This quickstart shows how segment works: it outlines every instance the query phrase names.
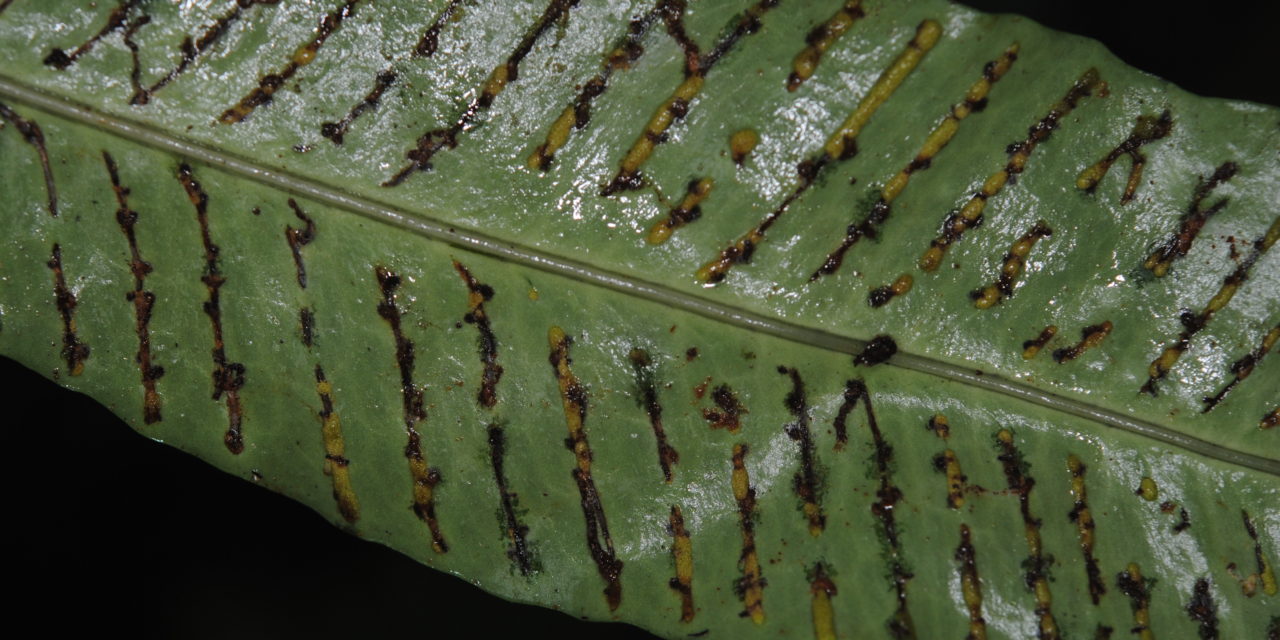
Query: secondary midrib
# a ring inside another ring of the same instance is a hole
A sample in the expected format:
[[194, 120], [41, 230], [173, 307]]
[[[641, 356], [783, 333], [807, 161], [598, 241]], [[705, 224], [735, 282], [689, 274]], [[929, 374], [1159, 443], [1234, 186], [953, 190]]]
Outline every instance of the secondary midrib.
[[[142, 124], [97, 111], [91, 107], [42, 92], [11, 78], [0, 75], [0, 95], [59, 116], [162, 151], [177, 154], [253, 181], [360, 215], [446, 244], [604, 288], [735, 326], [789, 341], [851, 355], [862, 352], [865, 341], [793, 323], [708, 300], [681, 291], [547, 253], [408, 212], [367, 197], [356, 196], [288, 172], [262, 167], [250, 160], [161, 132]], [[996, 375], [919, 355], [900, 352], [886, 364], [927, 374], [1087, 419], [1216, 460], [1280, 476], [1280, 461], [1226, 447], [1156, 424]]]

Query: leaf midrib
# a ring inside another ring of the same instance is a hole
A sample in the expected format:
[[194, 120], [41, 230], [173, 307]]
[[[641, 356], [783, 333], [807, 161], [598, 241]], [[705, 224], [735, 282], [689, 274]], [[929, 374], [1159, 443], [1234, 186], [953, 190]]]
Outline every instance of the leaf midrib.
[[[0, 96], [149, 147], [182, 156], [276, 189], [319, 202], [453, 246], [695, 314], [722, 323], [804, 345], [852, 355], [862, 352], [865, 341], [759, 314], [698, 297], [685, 292], [551, 254], [526, 246], [499, 240], [481, 232], [452, 225], [363, 196], [357, 196], [289, 172], [260, 166], [251, 160], [162, 132], [137, 122], [101, 112], [88, 105], [43, 92], [0, 73]], [[885, 364], [922, 373], [1080, 417], [1215, 460], [1280, 476], [1280, 460], [1232, 449], [1163, 426], [984, 371], [915, 354], [899, 352]]]

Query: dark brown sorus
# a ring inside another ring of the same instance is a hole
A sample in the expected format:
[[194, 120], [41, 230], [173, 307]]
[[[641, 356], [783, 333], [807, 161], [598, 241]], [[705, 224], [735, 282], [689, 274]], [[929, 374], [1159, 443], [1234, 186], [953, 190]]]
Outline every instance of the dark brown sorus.
[[728, 384], [722, 384], [713, 389], [711, 397], [717, 409], [702, 409], [703, 416], [710, 424], [711, 428], [722, 428], [727, 430], [731, 433], [737, 433], [741, 427], [741, 415], [748, 412], [739, 401], [737, 395]]
[[405, 157], [409, 162], [396, 173], [381, 184], [385, 187], [398, 186], [415, 172], [432, 170], [432, 157], [439, 151], [456, 147], [460, 135], [471, 127], [480, 113], [488, 109], [508, 84], [518, 79], [520, 66], [538, 40], [556, 24], [560, 22], [581, 0], [552, 0], [505, 61], [493, 70], [479, 92], [454, 122], [448, 126], [427, 131], [418, 138], [415, 147], [406, 152]]
[[199, 226], [204, 254], [204, 267], [201, 281], [206, 287], [209, 296], [202, 308], [210, 320], [213, 337], [212, 357], [214, 365], [212, 373], [213, 387], [212, 399], [217, 400], [225, 398], [229, 423], [224, 439], [225, 446], [233, 453], [240, 454], [244, 447], [242, 428], [243, 412], [239, 392], [245, 383], [246, 370], [244, 364], [229, 360], [225, 351], [221, 310], [220, 288], [226, 283], [226, 278], [221, 272], [219, 264], [219, 247], [213, 242], [210, 231], [208, 207], [209, 197], [195, 177], [191, 167], [183, 162], [178, 169], [177, 178], [194, 208]]
[[826, 518], [820, 503], [821, 486], [816, 457], [814, 440], [810, 425], [810, 419], [804, 382], [796, 369], [783, 366], [778, 366], [777, 371], [784, 376], [788, 376], [792, 384], [792, 389], [784, 399], [784, 404], [794, 419], [784, 426], [784, 431], [790, 439], [796, 442], [799, 449], [800, 461], [800, 468], [793, 477], [793, 490], [803, 503], [802, 510], [807, 519], [810, 533], [817, 537], [825, 528]]
[[401, 276], [379, 264], [374, 270], [381, 296], [377, 306], [377, 313], [389, 324], [395, 343], [395, 360], [399, 371], [402, 400], [402, 418], [407, 437], [404, 453], [409, 465], [413, 488], [413, 513], [426, 524], [431, 533], [433, 549], [438, 553], [446, 553], [448, 548], [438, 523], [434, 499], [434, 489], [441, 480], [440, 471], [429, 466], [422, 448], [418, 426], [427, 419], [423, 393], [414, 382], [415, 344], [405, 336], [402, 327], [402, 313], [396, 303], [397, 291], [402, 283]]
[[495, 297], [495, 291], [491, 286], [476, 279], [467, 267], [455, 260], [452, 264], [468, 288], [468, 311], [463, 317], [463, 321], [476, 327], [478, 332], [478, 350], [482, 365], [481, 383], [477, 395], [477, 401], [483, 408], [492, 409], [497, 401], [497, 386], [504, 372], [503, 368], [498, 362], [498, 343], [485, 305]]
[[535, 561], [528, 539], [529, 528], [520, 520], [517, 510], [518, 495], [509, 489], [509, 482], [505, 474], [506, 441], [503, 426], [497, 423], [491, 423], [487, 429], [487, 436], [491, 465], [499, 493], [502, 524], [507, 534], [509, 545], [507, 554], [522, 575], [527, 576], [533, 574]]
[[65, 278], [62, 261], [62, 253], [60, 245], [56, 243], [52, 247], [51, 258], [46, 264], [53, 273], [54, 283], [54, 301], [63, 325], [61, 354], [67, 365], [67, 375], [78, 376], [83, 371], [85, 362], [90, 354], [90, 348], [77, 337], [74, 313], [78, 301], [68, 286]]
[[24, 140], [35, 149], [42, 169], [46, 189], [47, 201], [47, 209], [51, 216], [58, 217], [57, 192], [46, 144], [42, 130], [36, 122], [22, 117], [4, 104], [0, 102], [0, 119], [12, 123]]
[[246, 9], [256, 5], [276, 5], [281, 0], [236, 0], [231, 8], [218, 18], [195, 39], [190, 36], [184, 37], [179, 46], [181, 57], [177, 65], [153, 84], [145, 88], [135, 85], [135, 92], [130, 99], [130, 105], [143, 105], [148, 104], [156, 92], [173, 82], [179, 76], [202, 54], [219, 41], [228, 31], [232, 24], [242, 17]]
[[624, 564], [617, 556], [609, 529], [603, 504], [592, 474], [592, 453], [585, 428], [588, 416], [588, 392], [571, 369], [570, 347], [573, 341], [556, 326], [549, 331], [550, 353], [548, 360], [557, 379], [569, 434], [565, 444], [575, 457], [576, 463], [571, 473], [579, 492], [581, 507], [586, 527], [586, 545], [600, 576], [605, 583], [604, 595], [611, 612], [621, 605], [622, 589], [620, 577]]
[[870, 510], [876, 521], [877, 532], [886, 548], [891, 580], [896, 596], [897, 605], [894, 613], [885, 624], [887, 629], [894, 638], [915, 638], [914, 623], [908, 606], [907, 589], [908, 583], [914, 576], [906, 566], [894, 508], [903, 496], [901, 489], [894, 484], [892, 471], [893, 449], [885, 439], [878, 423], [868, 388], [862, 379], [853, 379], [846, 382], [845, 399], [853, 398], [863, 404], [867, 426], [874, 446], [872, 458], [873, 472], [879, 483]]
[[861, 353], [854, 357], [854, 364], [860, 366], [873, 366], [888, 361], [898, 350], [895, 339], [888, 335], [878, 335], [866, 344]]
[[673, 479], [672, 466], [679, 461], [679, 453], [669, 444], [662, 420], [662, 410], [655, 381], [656, 367], [646, 350], [637, 347], [630, 352], [629, 356], [635, 376], [637, 388], [637, 403], [645, 412], [656, 440], [658, 460], [665, 482], [670, 483]]
[[130, 270], [133, 276], [133, 289], [124, 296], [135, 308], [135, 330], [139, 345], [135, 358], [139, 366], [144, 392], [144, 424], [152, 424], [162, 420], [161, 401], [157, 391], [156, 383], [164, 374], [164, 368], [153, 363], [149, 328], [149, 324], [156, 301], [156, 295], [145, 288], [146, 277], [152, 272], [152, 266], [143, 259], [138, 245], [135, 228], [140, 215], [127, 204], [129, 189], [121, 184], [117, 164], [108, 152], [102, 151], [103, 157], [117, 202], [116, 220], [127, 240], [130, 251]]
[[116, 8], [111, 11], [103, 27], [86, 41], [69, 52], [61, 48], [53, 48], [43, 61], [47, 65], [59, 70], [65, 70], [75, 63], [79, 57], [87, 53], [102, 39], [111, 33], [124, 27], [131, 12], [141, 4], [144, 0], [122, 0]]
[[221, 123], [230, 125], [243, 121], [259, 107], [269, 104], [273, 99], [273, 95], [280, 89], [304, 66], [311, 62], [328, 38], [340, 28], [346, 20], [354, 15], [356, 7], [362, 0], [346, 0], [342, 5], [321, 19], [312, 40], [298, 48], [290, 60], [278, 72], [265, 74], [250, 92], [235, 105], [224, 111], [218, 119]]

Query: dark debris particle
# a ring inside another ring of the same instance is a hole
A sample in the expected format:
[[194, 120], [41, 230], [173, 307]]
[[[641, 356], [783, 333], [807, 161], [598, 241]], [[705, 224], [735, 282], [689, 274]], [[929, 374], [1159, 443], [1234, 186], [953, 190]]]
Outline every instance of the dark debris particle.
[[896, 354], [898, 349], [895, 341], [888, 335], [878, 335], [866, 344], [862, 352], [854, 357], [854, 364], [860, 366], [872, 366], [883, 363]]

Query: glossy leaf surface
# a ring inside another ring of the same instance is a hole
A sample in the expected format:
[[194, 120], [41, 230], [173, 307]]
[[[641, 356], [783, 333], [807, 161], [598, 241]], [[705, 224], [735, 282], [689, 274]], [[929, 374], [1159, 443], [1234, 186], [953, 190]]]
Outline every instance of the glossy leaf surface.
[[[788, 92], [786, 79], [810, 29], [829, 20], [842, 4], [760, 7], [759, 29], [733, 32], [749, 3], [692, 3], [678, 24], [703, 51], [696, 72], [660, 20], [640, 39], [644, 53], [615, 71], [545, 172], [526, 163], [628, 27], [617, 14], [644, 15], [652, 5], [462, 5], [441, 27], [436, 54], [410, 56], [423, 31], [449, 7], [369, 2], [252, 6], [147, 105], [129, 105], [132, 42], [141, 80], [162, 79], [181, 57], [177, 46], [236, 7], [123, 6], [120, 26], [62, 72], [42, 63], [51, 45], [69, 50], [113, 21], [107, 4], [69, 21], [66, 12], [19, 2], [0, 15], [5, 65], [3, 330], [3, 352], [98, 398], [148, 434], [303, 501], [356, 531], [503, 594], [597, 617], [619, 617], [671, 636], [711, 629], [768, 635], [821, 632], [828, 600], [835, 631], [852, 636], [910, 622], [922, 638], [966, 631], [970, 623], [956, 551], [968, 526], [990, 634], [1024, 636], [1050, 629], [1027, 573], [1050, 575], [1052, 625], [1078, 635], [1136, 624], [1121, 574], [1133, 562], [1146, 577], [1156, 632], [1195, 633], [1186, 609], [1205, 578], [1225, 635], [1262, 635], [1270, 620], [1264, 564], [1276, 555], [1275, 431], [1259, 426], [1276, 404], [1277, 371], [1259, 347], [1280, 318], [1280, 270], [1266, 240], [1277, 198], [1274, 109], [1193, 98], [1120, 65], [1094, 44], [943, 4], [863, 7], [806, 80]], [[978, 79], [1014, 41], [1018, 58], [931, 163], [918, 165], [875, 237], [855, 244], [838, 272], [809, 282], [811, 274]], [[848, 158], [830, 157], [814, 181], [718, 287], [704, 288], [694, 274], [800, 186], [831, 135], [871, 95], [884, 95]], [[1170, 112], [1169, 134], [1140, 148], [1147, 165], [1132, 202], [1120, 203], [1131, 158], [1121, 157], [1091, 195], [1076, 188], [1077, 176], [1131, 134], [1137, 117]], [[947, 216], [1023, 150], [1026, 162], [931, 274], [915, 266]], [[692, 76], [706, 77], [642, 167], [643, 189], [603, 195], [653, 113]], [[1180, 227], [1198, 184], [1229, 160], [1237, 166], [1202, 201], [1206, 225], [1159, 279], [1142, 263]], [[1040, 220], [1053, 232], [1037, 238], [1007, 300], [978, 310], [968, 293], [994, 281], [1013, 244]], [[458, 120], [472, 102], [475, 114], [431, 158], [432, 167], [387, 187], [420, 133]], [[1105, 593], [1093, 604], [1068, 459], [1081, 461], [1097, 540], [1092, 552]], [[714, 181], [697, 218], [656, 248], [643, 238], [703, 177]], [[242, 122], [218, 123], [268, 73], [279, 73], [291, 58], [308, 62]], [[693, 619], [683, 623], [673, 530], [672, 508], [678, 506], [692, 552]], [[146, 329], [160, 420], [147, 424], [136, 291], [155, 295]], [[376, 105], [352, 121], [340, 147], [321, 136], [321, 123], [338, 121], [391, 69], [397, 76]], [[102, 151], [116, 163], [140, 257], [151, 266], [139, 286]], [[853, 367], [846, 353], [887, 332], [903, 351], [888, 366]], [[1189, 346], [1150, 396], [1138, 393], [1161, 350], [1195, 327]], [[1178, 309], [1201, 313], [1229, 276], [1253, 260], [1230, 301], [1206, 320], [1179, 323]], [[881, 434], [878, 450], [862, 398], [847, 417], [848, 444], [838, 448], [835, 420], [858, 386], [865, 383]], [[710, 419], [726, 384], [744, 408], [739, 432], [711, 428]], [[488, 407], [477, 340], [490, 326], [501, 371]], [[568, 415], [584, 403], [591, 460], [564, 449]], [[915, 37], [919, 61], [890, 93], [872, 88]], [[1254, 350], [1263, 355], [1213, 412], [1201, 403], [1233, 379], [1232, 363]], [[880, 309], [867, 305], [867, 292], [910, 272], [915, 286]], [[645, 389], [650, 379], [671, 455], [665, 482]], [[1077, 100], [1027, 152], [1029, 133], [1074, 86]], [[960, 509], [948, 502], [945, 449], [967, 476]], [[552, 326], [573, 337], [569, 370], [550, 367]], [[1107, 322], [1104, 338], [1065, 363], [1049, 356]], [[480, 319], [454, 260], [493, 292]], [[738, 167], [731, 159], [730, 135], [748, 128], [761, 140]], [[317, 21], [340, 5], [353, 9], [312, 53]], [[1023, 343], [1051, 323], [1061, 331], [1036, 358], [1024, 359]], [[406, 415], [421, 437], [422, 466], [405, 462]], [[39, 125], [57, 198], [53, 205], [30, 123]], [[215, 354], [208, 300], [216, 291], [223, 355]], [[238, 409], [244, 450], [234, 455], [223, 442]], [[352, 498], [333, 499], [338, 469], [349, 469]], [[952, 425], [946, 442], [924, 427], [938, 413]], [[1160, 487], [1158, 501], [1132, 495], [1144, 476]], [[192, 195], [208, 197], [204, 238]], [[928, 46], [922, 20], [936, 20], [941, 39]], [[1044, 550], [1034, 553], [1026, 522], [1037, 523]], [[56, 244], [64, 294], [49, 267]], [[336, 416], [342, 421], [343, 451], [331, 439]], [[1107, 87], [1078, 80], [1092, 67]], [[526, 554], [512, 541], [527, 527]], [[522, 37], [533, 46], [513, 65]]]

